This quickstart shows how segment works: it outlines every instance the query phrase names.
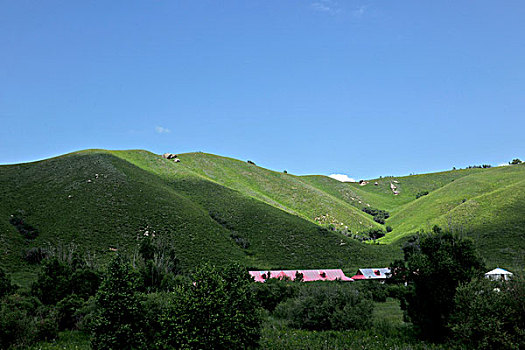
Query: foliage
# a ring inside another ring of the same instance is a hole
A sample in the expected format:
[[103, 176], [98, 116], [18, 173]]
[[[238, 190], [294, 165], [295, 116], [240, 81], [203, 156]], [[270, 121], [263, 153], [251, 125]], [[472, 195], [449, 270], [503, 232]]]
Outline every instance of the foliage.
[[11, 294], [16, 290], [16, 286], [13, 285], [10, 278], [1, 267], [0, 269], [0, 300], [5, 296]]
[[193, 283], [188, 286], [181, 286], [175, 290], [173, 303], [164, 316], [162, 322], [164, 347], [173, 348], [202, 348], [229, 349], [252, 348], [257, 346], [260, 333], [260, 319], [257, 304], [253, 302], [254, 298], [251, 286], [252, 280], [249, 274], [239, 266], [234, 265], [221, 269], [204, 264], [193, 276]]
[[24, 348], [36, 341], [45, 340], [50, 340], [56, 338], [58, 331], [56, 319], [53, 309], [47, 308], [40, 303], [38, 299], [17, 294], [13, 294], [4, 298], [0, 306], [0, 349], [6, 349], [10, 347], [17, 348]]
[[180, 262], [172, 245], [165, 239], [153, 236], [147, 236], [141, 238], [139, 245], [139, 252], [141, 259], [139, 263], [139, 271], [143, 287], [148, 292], [164, 290], [171, 290], [174, 286], [174, 279], [180, 272]]
[[286, 319], [291, 327], [295, 328], [311, 330], [333, 330], [356, 329], [364, 328], [370, 326], [373, 307], [372, 302], [366, 298], [366, 294], [349, 284], [335, 282], [337, 283], [309, 284], [301, 287], [297, 296], [278, 305], [275, 311], [275, 315], [282, 319]]
[[80, 315], [79, 310], [81, 310], [85, 302], [82, 298], [75, 294], [71, 294], [66, 297], [57, 303], [56, 308], [57, 315], [58, 325], [59, 330], [72, 329], [76, 329], [81, 316]]
[[75, 264], [70, 265], [60, 260], [55, 256], [44, 261], [38, 278], [31, 287], [32, 294], [40, 299], [44, 304], [48, 305], [55, 304], [66, 297], [71, 294], [75, 294], [85, 299], [92, 295], [97, 291], [100, 281], [100, 277], [97, 272], [83, 265], [77, 260]]
[[9, 221], [17, 230], [23, 237], [29, 240], [32, 240], [38, 237], [39, 233], [37, 229], [27, 223], [23, 217], [26, 213], [22, 210], [18, 210], [16, 213], [11, 215]]
[[514, 165], [520, 164], [524, 163], [518, 158], [513, 159], [510, 163], [509, 161], [509, 164]]
[[447, 232], [436, 234], [436, 233], [417, 236], [404, 247], [404, 262], [397, 261], [390, 267], [395, 280], [408, 282], [408, 288], [405, 297], [407, 315], [423, 336], [433, 339], [442, 339], [447, 332], [447, 325], [454, 306], [453, 302], [457, 286], [461, 283], [481, 275], [484, 266], [471, 240], [462, 238], [456, 234]]
[[253, 283], [252, 287], [255, 299], [261, 307], [271, 312], [273, 312], [277, 305], [282, 302], [297, 295], [299, 287], [298, 282], [292, 282], [285, 279], [283, 280], [275, 278], [269, 278], [263, 283]]
[[481, 278], [459, 286], [454, 300], [455, 308], [451, 318], [450, 325], [455, 339], [469, 348], [484, 349], [517, 349], [525, 347], [525, 284], [523, 278], [518, 278], [500, 283]]
[[418, 198], [425, 196], [429, 194], [429, 191], [428, 191], [424, 190], [426, 191], [421, 191], [416, 194], [416, 199], [420, 199]]
[[91, 342], [93, 349], [122, 349], [139, 348], [144, 346], [143, 321], [143, 311], [141, 305], [141, 298], [137, 292], [138, 280], [130, 265], [118, 254], [110, 263], [105, 274], [100, 287], [95, 297], [95, 302], [96, 308], [92, 326], [92, 335]]
[[373, 220], [381, 224], [385, 224], [385, 220], [389, 218], [391, 216], [390, 215], [387, 211], [373, 208], [371, 207], [365, 207], [361, 210], [373, 216]]

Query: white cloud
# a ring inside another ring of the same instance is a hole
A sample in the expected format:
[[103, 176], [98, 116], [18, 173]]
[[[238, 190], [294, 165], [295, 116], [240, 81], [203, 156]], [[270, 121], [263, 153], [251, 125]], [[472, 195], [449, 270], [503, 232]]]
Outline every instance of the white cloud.
[[496, 165], [498, 166], [509, 166], [509, 164], [507, 163], [503, 163], [501, 164]]
[[311, 3], [311, 7], [316, 11], [322, 12], [330, 14], [335, 14], [339, 12], [340, 10], [338, 5], [336, 1], [330, 0], [321, 0]]
[[160, 134], [166, 134], [171, 132], [171, 130], [167, 128], [165, 128], [161, 126], [156, 126], [155, 129], [156, 132]]
[[344, 174], [332, 174], [328, 176], [341, 182], [355, 182], [357, 181], [353, 178], [350, 178], [348, 175]]

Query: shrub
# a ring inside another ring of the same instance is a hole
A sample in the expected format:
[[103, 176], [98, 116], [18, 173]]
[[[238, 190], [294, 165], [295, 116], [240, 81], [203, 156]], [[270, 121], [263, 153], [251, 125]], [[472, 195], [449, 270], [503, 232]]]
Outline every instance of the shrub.
[[280, 318], [286, 319], [291, 327], [310, 330], [339, 330], [365, 328], [371, 325], [372, 317], [373, 305], [363, 292], [359, 291], [356, 287], [342, 283], [327, 283], [319, 284], [315, 283], [301, 286], [298, 296], [278, 305], [275, 311], [275, 315]]
[[37, 229], [30, 225], [23, 219], [24, 211], [20, 210], [11, 216], [9, 221], [17, 230], [23, 237], [29, 240], [32, 240], [38, 237], [39, 233]]
[[16, 289], [16, 288], [12, 283], [10, 278], [9, 277], [1, 267], [0, 269], [0, 300], [5, 296], [12, 294]]
[[451, 317], [450, 327], [456, 340], [469, 348], [484, 349], [517, 349], [525, 347], [525, 284], [522, 278], [500, 283], [481, 278], [459, 286], [454, 300], [455, 310]]
[[39, 263], [48, 256], [48, 254], [47, 250], [41, 247], [34, 247], [27, 250], [26, 250], [24, 255], [23, 256], [24, 260], [31, 264], [37, 264]]
[[56, 257], [51, 259], [45, 260], [42, 266], [42, 269], [38, 277], [37, 281], [32, 284], [31, 289], [32, 294], [40, 299], [45, 305], [55, 304], [71, 293], [71, 282], [72, 268], [68, 265], [59, 261]]
[[164, 290], [169, 290], [175, 277], [180, 271], [180, 262], [176, 255], [175, 250], [169, 242], [160, 238], [159, 237], [144, 237], [141, 241], [139, 247], [139, 252], [142, 259], [138, 262], [140, 275], [143, 287], [148, 292]]
[[282, 280], [275, 278], [268, 278], [265, 283], [253, 283], [252, 288], [254, 292], [255, 299], [261, 307], [271, 312], [275, 309], [278, 304], [297, 295], [298, 289], [299, 288], [298, 283], [293, 283], [287, 280]]
[[514, 165], [520, 164], [524, 163], [518, 158], [513, 159], [510, 163], [509, 161], [509, 164]]
[[421, 197], [425, 196], [429, 194], [429, 191], [421, 191], [416, 194], [416, 199], [420, 198]]
[[110, 263], [105, 274], [100, 287], [95, 297], [95, 312], [92, 323], [92, 331], [91, 344], [94, 349], [122, 349], [139, 348], [144, 347], [143, 320], [142, 316], [141, 299], [137, 293], [138, 281], [137, 277], [133, 272], [130, 265], [118, 254]]
[[84, 300], [76, 294], [73, 294], [66, 297], [57, 303], [56, 307], [58, 326], [59, 330], [72, 329], [76, 329], [77, 325], [80, 320], [80, 315], [79, 310], [81, 310], [84, 305]]
[[389, 233], [393, 231], [393, 228], [390, 226], [386, 226], [386, 232]]
[[41, 340], [51, 340], [56, 338], [58, 334], [58, 329], [55, 315], [52, 308], [47, 308], [41, 305], [37, 298], [15, 294], [4, 298], [0, 306], [0, 349], [6, 349], [12, 347], [26, 348], [34, 342]]
[[252, 280], [250, 275], [238, 265], [231, 266], [224, 269], [219, 269], [205, 264], [193, 276], [193, 283], [188, 286], [182, 286], [176, 289], [172, 304], [162, 319], [163, 336], [162, 340], [164, 348], [182, 348], [229, 349], [252, 348], [256, 347], [260, 336], [260, 317], [257, 305], [254, 301], [253, 292], [251, 286]]

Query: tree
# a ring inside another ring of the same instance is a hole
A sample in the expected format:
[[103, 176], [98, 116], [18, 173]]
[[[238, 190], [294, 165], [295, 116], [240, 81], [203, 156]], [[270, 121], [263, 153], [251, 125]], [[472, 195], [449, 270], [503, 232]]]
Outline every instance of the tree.
[[0, 268], [0, 298], [1, 300], [4, 296], [9, 295], [14, 292], [16, 288], [12, 283], [10, 278], [6, 274], [4, 270]]
[[45, 305], [55, 304], [71, 293], [71, 283], [72, 267], [60, 261], [55, 257], [54, 257], [44, 261], [41, 271], [36, 282], [34, 282], [31, 288], [32, 294], [40, 299]]
[[407, 293], [402, 303], [409, 318], [423, 336], [437, 341], [447, 334], [447, 324], [454, 305], [454, 298], [457, 286], [461, 283], [470, 281], [474, 277], [481, 276], [484, 266], [471, 240], [462, 238], [455, 234], [445, 232], [428, 234], [417, 236], [404, 247], [404, 261], [395, 262], [391, 267], [394, 278], [408, 283]]
[[518, 158], [513, 159], [511, 162], [508, 163], [512, 165], [520, 164], [524, 163]]
[[224, 269], [220, 269], [205, 264], [193, 276], [193, 284], [178, 287], [174, 293], [174, 298], [172, 306], [163, 318], [163, 346], [170, 348], [227, 349], [243, 349], [256, 347], [260, 336], [260, 317], [251, 286], [252, 281], [250, 275], [238, 265], [231, 266]]
[[450, 327], [455, 339], [469, 348], [484, 349], [512, 349], [525, 348], [525, 284], [523, 278], [517, 278], [510, 281], [496, 282], [481, 278], [459, 286], [454, 300], [455, 310], [451, 318]]
[[141, 300], [136, 290], [138, 286], [137, 277], [132, 270], [130, 265], [118, 254], [110, 263], [100, 287], [95, 297], [95, 302], [96, 308], [92, 326], [92, 333], [91, 344], [94, 349], [128, 349], [144, 347], [144, 336], [142, 330], [142, 317]]

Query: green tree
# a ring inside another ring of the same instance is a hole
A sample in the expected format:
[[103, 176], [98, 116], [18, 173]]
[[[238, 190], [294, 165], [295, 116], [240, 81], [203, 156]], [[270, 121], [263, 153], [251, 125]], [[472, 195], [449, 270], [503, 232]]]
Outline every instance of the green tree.
[[511, 162], [508, 163], [512, 165], [520, 164], [524, 163], [518, 158], [513, 159]]
[[193, 283], [185, 286], [179, 286], [175, 291], [172, 305], [163, 317], [163, 346], [169, 348], [214, 349], [243, 349], [256, 347], [260, 336], [260, 317], [251, 286], [252, 281], [250, 275], [238, 265], [231, 266], [223, 269], [205, 265], [192, 276]]
[[121, 256], [117, 255], [110, 263], [108, 267], [100, 287], [95, 297], [96, 310], [93, 318], [91, 342], [93, 349], [128, 349], [144, 347], [144, 341], [142, 316], [141, 299], [136, 290], [138, 286], [137, 277], [130, 266]]
[[470, 281], [474, 277], [481, 276], [484, 266], [471, 240], [460, 237], [452, 233], [447, 232], [443, 233], [435, 233], [417, 236], [404, 247], [404, 262], [395, 262], [391, 267], [395, 279], [409, 283], [402, 303], [408, 317], [424, 337], [436, 340], [442, 339], [447, 333], [447, 325], [454, 306], [454, 298], [457, 286], [461, 283]]
[[0, 270], [0, 299], [1, 299], [5, 296], [13, 293], [16, 289], [16, 288], [12, 283], [10, 278], [9, 277], [1, 267]]
[[71, 293], [71, 283], [72, 267], [60, 261], [55, 257], [45, 260], [44, 260], [41, 271], [36, 282], [34, 282], [31, 288], [32, 294], [40, 299], [45, 305], [55, 304]]
[[510, 281], [496, 282], [481, 278], [459, 286], [454, 300], [455, 308], [451, 318], [450, 327], [456, 340], [469, 348], [484, 349], [514, 349], [525, 348], [525, 284], [523, 278], [518, 278]]

